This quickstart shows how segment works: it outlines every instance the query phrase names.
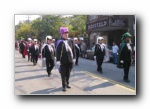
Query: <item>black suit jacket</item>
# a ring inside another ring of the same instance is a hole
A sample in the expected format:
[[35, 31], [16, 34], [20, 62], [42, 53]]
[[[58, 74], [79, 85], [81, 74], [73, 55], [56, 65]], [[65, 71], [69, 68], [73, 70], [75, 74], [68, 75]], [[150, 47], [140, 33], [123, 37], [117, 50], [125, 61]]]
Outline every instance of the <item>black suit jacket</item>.
[[77, 47], [75, 44], [76, 56], [77, 57], [79, 57], [80, 53], [80, 48], [77, 48], [80, 46]]
[[39, 48], [37, 49], [35, 49], [35, 45], [32, 45], [31, 50], [32, 55], [34, 56], [35, 55], [39, 55]]
[[132, 57], [131, 53], [132, 54], [130, 50], [128, 50], [127, 43], [125, 42], [120, 54], [120, 60], [123, 60], [125, 62], [131, 62], [131, 55]]
[[57, 47], [56, 53], [57, 59], [58, 62], [59, 60], [61, 64], [73, 63], [73, 59], [74, 59], [75, 59], [75, 47], [72, 41], [68, 42], [69, 45], [72, 51], [73, 55], [73, 58], [72, 60], [71, 53], [68, 51], [67, 51], [64, 43], [63, 40], [62, 40]]
[[53, 48], [53, 51], [50, 51], [48, 47], [48, 45], [47, 45], [43, 48], [42, 53], [43, 58], [46, 58], [46, 60], [54, 60], [55, 54], [55, 49], [53, 45], [49, 45]]
[[96, 44], [95, 47], [94, 56], [96, 56], [98, 58], [103, 59], [105, 55], [105, 45], [103, 51], [102, 50], [99, 44]]

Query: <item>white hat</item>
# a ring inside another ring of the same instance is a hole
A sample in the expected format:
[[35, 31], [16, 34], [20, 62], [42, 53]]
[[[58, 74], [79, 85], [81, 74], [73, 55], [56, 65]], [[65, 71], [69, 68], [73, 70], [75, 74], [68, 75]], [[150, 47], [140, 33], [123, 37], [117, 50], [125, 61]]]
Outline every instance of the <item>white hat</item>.
[[29, 38], [28, 37], [28, 41], [31, 41], [33, 39]]
[[36, 39], [34, 39], [34, 41], [39, 41]]
[[46, 36], [46, 41], [47, 43], [47, 39], [52, 39], [52, 36]]
[[96, 38], [99, 40], [103, 40], [105, 38], [101, 37]]
[[74, 38], [74, 40], [78, 40], [78, 38]]

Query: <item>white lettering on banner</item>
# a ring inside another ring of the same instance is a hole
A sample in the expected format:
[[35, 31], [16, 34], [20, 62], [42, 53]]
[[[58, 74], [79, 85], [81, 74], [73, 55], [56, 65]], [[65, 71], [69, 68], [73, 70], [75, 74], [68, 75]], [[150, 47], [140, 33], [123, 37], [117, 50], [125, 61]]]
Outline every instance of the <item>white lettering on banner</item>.
[[99, 28], [107, 25], [107, 22], [106, 21], [102, 21], [102, 22], [95, 23], [93, 24], [89, 24], [88, 27], [88, 31], [90, 29]]

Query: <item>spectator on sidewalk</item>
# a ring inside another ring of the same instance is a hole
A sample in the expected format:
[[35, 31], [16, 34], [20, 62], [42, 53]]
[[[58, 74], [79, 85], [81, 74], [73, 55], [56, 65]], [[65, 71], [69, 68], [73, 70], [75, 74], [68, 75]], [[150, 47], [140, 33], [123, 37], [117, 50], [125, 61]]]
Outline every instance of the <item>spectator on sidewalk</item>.
[[113, 57], [113, 63], [116, 64], [117, 64], [118, 56], [117, 56], [119, 48], [118, 47], [115, 43], [114, 41], [113, 43], [112, 49]]

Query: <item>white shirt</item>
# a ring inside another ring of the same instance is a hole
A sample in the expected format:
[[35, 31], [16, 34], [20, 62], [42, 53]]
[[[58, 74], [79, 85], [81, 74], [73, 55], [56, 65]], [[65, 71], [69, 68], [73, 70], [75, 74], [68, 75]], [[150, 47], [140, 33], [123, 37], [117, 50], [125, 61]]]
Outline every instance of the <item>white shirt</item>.
[[36, 51], [39, 47], [37, 45], [34, 45]]
[[102, 51], [106, 48], [103, 48], [106, 46], [103, 44], [97, 43], [99, 44]]
[[117, 45], [113, 45], [115, 46], [112, 46], [112, 49], [113, 53], [117, 53], [119, 49]]

